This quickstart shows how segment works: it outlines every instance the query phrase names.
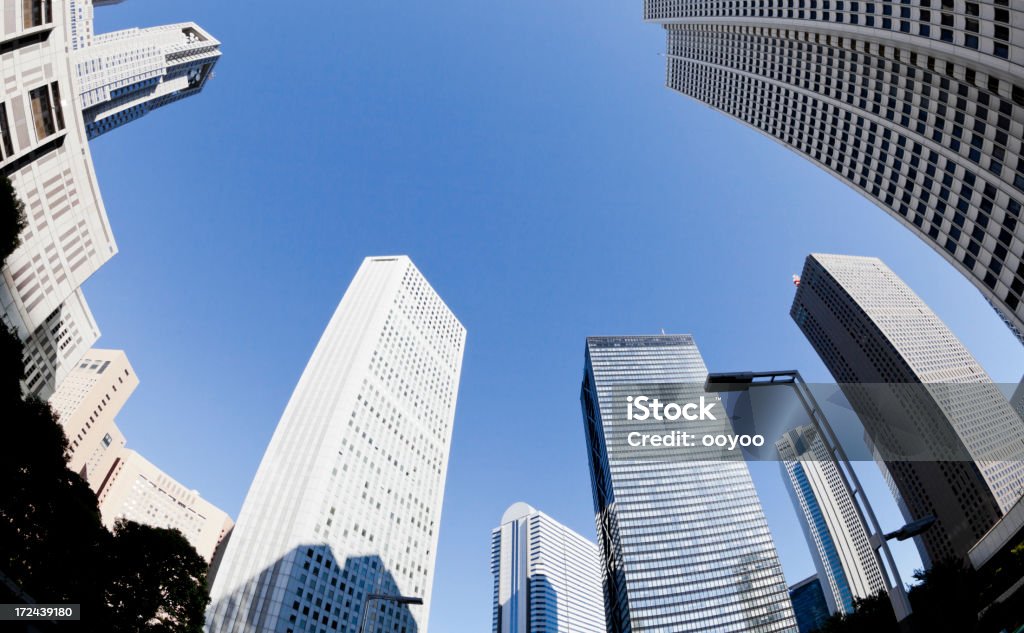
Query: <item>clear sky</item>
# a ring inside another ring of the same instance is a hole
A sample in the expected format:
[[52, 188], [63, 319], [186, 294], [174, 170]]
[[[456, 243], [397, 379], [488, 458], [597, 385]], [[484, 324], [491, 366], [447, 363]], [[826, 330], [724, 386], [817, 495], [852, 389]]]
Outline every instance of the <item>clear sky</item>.
[[[711, 371], [798, 368], [812, 381], [830, 377], [787, 314], [793, 297], [792, 277], [810, 251], [881, 256], [956, 332], [998, 382], [1017, 382], [1024, 367], [1024, 353], [977, 291], [926, 245], [862, 197], [786, 148], [664, 87], [663, 31], [641, 21], [641, 1], [550, 0], [409, 2], [233, 3], [131, 0], [96, 10], [99, 31], [194, 20], [222, 41], [224, 55], [204, 93], [163, 109], [92, 142], [96, 170], [120, 253], [89, 280], [85, 291], [103, 333], [99, 346], [125, 349], [142, 382], [118, 419], [130, 446], [231, 514], [236, 515], [280, 414], [318, 338], [364, 255], [409, 254], [468, 329], [435, 578], [431, 631], [476, 633], [490, 626], [489, 533], [510, 503], [524, 500], [593, 539], [593, 513], [578, 395], [587, 334], [693, 333]], [[812, 564], [775, 462], [751, 466], [790, 583], [812, 574]], [[900, 518], [873, 464], [861, 468], [886, 528], [898, 527]], [[919, 564], [911, 546], [898, 550], [905, 576]]]

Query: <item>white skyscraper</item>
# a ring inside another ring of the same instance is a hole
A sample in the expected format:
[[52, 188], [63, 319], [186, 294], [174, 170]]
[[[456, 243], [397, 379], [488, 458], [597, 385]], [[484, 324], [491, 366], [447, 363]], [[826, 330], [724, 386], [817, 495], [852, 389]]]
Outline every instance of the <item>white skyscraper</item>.
[[843, 483], [838, 468], [817, 431], [811, 426], [802, 426], [788, 432], [775, 443], [781, 460], [782, 470], [817, 570], [830, 612], [853, 613], [853, 599], [865, 598], [885, 590], [882, 572], [855, 503]]
[[197, 25], [190, 22], [147, 28], [135, 28], [95, 35], [90, 46], [75, 53], [74, 61], [78, 82], [78, 106], [82, 109], [87, 133], [90, 139], [138, 118], [159, 107], [200, 92], [212, 74], [212, 70], [220, 56], [220, 43]]
[[424, 606], [402, 606], [382, 600], [370, 603], [368, 632], [421, 633], [426, 632], [441, 510], [466, 330], [406, 256], [366, 258], [327, 326], [288, 403], [255, 476], [213, 582], [207, 625], [210, 633], [328, 631], [356, 632], [367, 594], [378, 593], [423, 597]]
[[[27, 228], [21, 233], [21, 244], [0, 267], [0, 323], [16, 330], [25, 345], [25, 391], [47, 398], [101, 334], [80, 289], [83, 283], [118, 251], [93, 168], [87, 139], [159, 106], [198, 92], [209, 78], [212, 65], [219, 56], [219, 43], [192, 23], [96, 35], [93, 31], [93, 5], [116, 3], [112, 1], [72, 0], [62, 4], [51, 0], [10, 0], [0, 3], [0, 174], [9, 178], [26, 211]], [[88, 112], [83, 112], [82, 98], [89, 99]], [[81, 82], [88, 82], [88, 92], [82, 96]]]
[[510, 506], [503, 516], [499, 527], [492, 531], [491, 566], [494, 581], [492, 633], [605, 633], [601, 562], [597, 546], [592, 542], [521, 501]]
[[73, 38], [73, 6], [44, 0], [4, 3], [0, 9], [0, 135], [0, 176], [7, 176], [25, 207], [27, 226], [21, 236], [21, 243], [0, 269], [0, 321], [16, 330], [25, 344], [26, 391], [46, 397], [99, 336], [99, 331], [79, 288], [83, 282], [117, 251], [95, 177], [82, 120], [73, 104], [74, 86], [67, 43]]
[[979, 363], [931, 309], [878, 258], [817, 254], [808, 256], [790, 313], [843, 390], [867, 430], [914, 520], [934, 514], [938, 523], [921, 536], [931, 561], [965, 557], [969, 548], [1020, 498], [1024, 483], [1024, 423]]

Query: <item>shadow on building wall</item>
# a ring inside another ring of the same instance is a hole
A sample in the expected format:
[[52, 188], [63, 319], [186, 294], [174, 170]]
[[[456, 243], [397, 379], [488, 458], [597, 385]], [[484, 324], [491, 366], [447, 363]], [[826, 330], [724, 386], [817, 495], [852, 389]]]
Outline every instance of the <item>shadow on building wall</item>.
[[[232, 592], [230, 596], [210, 606], [206, 630], [210, 633], [308, 633], [355, 633], [359, 631], [367, 594], [400, 595], [401, 591], [395, 578], [378, 555], [355, 556], [339, 561], [329, 546], [324, 544], [310, 544], [297, 547]], [[370, 603], [366, 612], [365, 633], [418, 633], [417, 618], [427, 617], [425, 612], [414, 614], [411, 609], [423, 609], [379, 600]]]

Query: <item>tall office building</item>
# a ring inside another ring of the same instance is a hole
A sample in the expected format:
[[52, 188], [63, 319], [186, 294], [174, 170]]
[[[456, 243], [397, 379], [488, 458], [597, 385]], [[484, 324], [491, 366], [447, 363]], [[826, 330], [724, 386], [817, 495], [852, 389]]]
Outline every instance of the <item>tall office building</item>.
[[1020, 146], [1024, 133], [1024, 24], [1010, 0], [943, 0], [930, 3], [827, 0], [706, 0], [645, 0], [645, 20], [663, 25], [667, 33], [667, 85], [782, 143], [854, 188], [917, 235], [968, 278], [1018, 332], [1024, 331], [1024, 227], [1019, 220], [1024, 199], [1024, 160]]
[[94, 492], [98, 492], [106, 476], [111, 470], [125, 443], [124, 437], [116, 426], [115, 418], [138, 385], [138, 379], [124, 352], [119, 350], [92, 349], [87, 352], [49, 400], [49, 404], [58, 416], [69, 442], [69, 454], [68, 467], [83, 476]]
[[119, 449], [111, 469], [102, 480], [97, 497], [103, 524], [112, 530], [118, 520], [125, 519], [160, 528], [177, 529], [207, 562], [211, 562], [218, 546], [232, 528], [233, 522], [226, 513], [201, 497], [198, 491], [187, 488], [133, 450]]
[[799, 633], [815, 633], [823, 626], [828, 619], [830, 614], [821, 582], [818, 576], [814, 575], [788, 588], [796, 617]]
[[[900, 490], [881, 453], [874, 444], [869, 433], [865, 431], [863, 437], [865, 443], [888, 488], [905, 523], [911, 523], [915, 519]], [[922, 563], [925, 569], [930, 569], [933, 564], [921, 535], [912, 538]]]
[[[25, 345], [26, 391], [47, 398], [101, 335], [80, 288], [85, 280], [117, 252], [94, 172], [87, 140], [96, 133], [86, 125], [78, 97], [81, 72], [91, 79], [102, 74], [96, 63], [108, 65], [112, 83], [132, 75], [124, 69], [137, 64], [142, 49], [122, 49], [93, 33], [93, 3], [89, 0], [71, 0], [65, 4], [48, 0], [0, 1], [0, 176], [8, 176], [26, 208], [27, 226], [21, 237], [21, 244], [0, 268], [0, 322], [15, 329]], [[194, 66], [212, 63], [209, 51], [197, 52], [198, 44], [182, 43], [176, 46], [164, 44], [166, 69], [157, 86], [109, 85], [111, 101], [90, 107], [90, 125], [107, 128], [128, 116], [127, 109], [138, 101], [139, 91], [149, 91], [161, 103], [195, 93], [209, 75], [194, 72]], [[162, 28], [167, 31], [182, 33], [178, 40], [189, 40], [188, 29], [203, 34], [196, 26], [189, 24]], [[88, 53], [94, 39], [102, 41], [105, 57]], [[90, 84], [94, 92], [104, 86]]]
[[830, 613], [853, 613], [855, 598], [866, 598], [886, 589], [881, 568], [869, 541], [867, 531], [851, 496], [844, 485], [838, 468], [818, 432], [811, 426], [802, 426], [787, 432], [776, 442], [783, 474], [816, 568]]
[[79, 106], [83, 111], [86, 131], [90, 139], [138, 118], [157, 108], [200, 92], [212, 75], [213, 68], [220, 56], [220, 43], [197, 25], [191, 22], [142, 29], [136, 28], [96, 35], [89, 46], [76, 53], [74, 59], [78, 80]]
[[492, 633], [605, 633], [600, 559], [596, 545], [582, 536], [521, 501], [510, 506], [501, 519], [501, 525], [492, 531], [491, 566], [494, 581]]
[[9, 177], [19, 198], [25, 203], [27, 225], [18, 248], [4, 262], [0, 276], [0, 316], [5, 326], [14, 327], [25, 344], [26, 390], [46, 397], [96, 340], [100, 332], [78, 287], [117, 251], [95, 178], [83, 122], [69, 100], [75, 91], [67, 47], [69, 38], [68, 5], [44, 0], [3, 3], [0, 29], [0, 175]]
[[697, 346], [690, 335], [588, 337], [581, 397], [599, 543], [603, 565], [603, 585], [608, 633], [637, 633], [659, 631], [796, 631], [796, 623], [778, 557], [746, 463], [738, 451], [702, 447], [636, 448], [629, 445], [629, 434], [647, 428], [690, 432], [698, 437], [732, 432], [721, 403], [711, 396], [713, 419], [687, 422], [679, 428], [628, 420], [627, 397], [658, 397], [662, 402], [697, 403], [708, 373]]
[[366, 596], [371, 593], [402, 594], [423, 598], [422, 608], [383, 602], [371, 603], [366, 631], [426, 632], [451, 434], [466, 331], [407, 256], [366, 258], [326, 328], [287, 405], [252, 483], [213, 583], [207, 622], [210, 633], [328, 631], [357, 632]]
[[970, 548], [1019, 497], [1024, 483], [1024, 423], [973, 356], [917, 295], [877, 258], [814, 254], [807, 258], [790, 314], [844, 391], [884, 461], [914, 519], [934, 514], [939, 521], [922, 536], [931, 561], [965, 557]]

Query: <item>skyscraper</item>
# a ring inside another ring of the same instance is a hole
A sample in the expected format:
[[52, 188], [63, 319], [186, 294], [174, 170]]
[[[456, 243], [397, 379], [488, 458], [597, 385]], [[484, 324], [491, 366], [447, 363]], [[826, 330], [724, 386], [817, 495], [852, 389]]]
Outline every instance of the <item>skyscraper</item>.
[[58, 416], [69, 442], [68, 468], [78, 473], [87, 481], [94, 492], [98, 492], [125, 443], [125, 439], [116, 425], [115, 418], [138, 385], [138, 378], [123, 351], [115, 350], [92, 349], [87, 352], [49, 400], [49, 404]]
[[814, 254], [807, 258], [790, 314], [842, 388], [880, 454], [914, 519], [935, 515], [939, 521], [921, 536], [932, 562], [948, 558], [964, 558], [969, 549], [1020, 496], [1024, 482], [1024, 423], [973, 356], [919, 297], [877, 258]]
[[90, 139], [138, 118], [152, 110], [200, 92], [212, 75], [213, 68], [220, 56], [220, 43], [197, 25], [190, 22], [141, 29], [135, 28], [96, 35], [89, 46], [75, 53], [74, 61], [78, 80], [79, 106], [82, 110], [87, 134]]
[[524, 503], [516, 503], [509, 507], [502, 517], [500, 526], [492, 531], [491, 566], [494, 581], [492, 633], [606, 633], [603, 607], [600, 558], [595, 544], [544, 514]]
[[784, 476], [815, 564], [830, 613], [853, 613], [853, 601], [857, 598], [865, 598], [885, 590], [882, 572], [862, 520], [855, 506], [855, 502], [844, 485], [839, 472], [818, 432], [811, 426], [802, 426], [785, 433], [776, 443]]
[[262, 631], [357, 631], [366, 596], [371, 593], [404, 594], [423, 598], [424, 607], [409, 607], [374, 601], [369, 612], [373, 630], [426, 633], [427, 621], [451, 435], [466, 331], [407, 256], [366, 258], [326, 328], [287, 405], [252, 483], [213, 583], [207, 622], [210, 633]]
[[0, 277], [0, 318], [5, 326], [14, 328], [25, 345], [26, 371], [26, 391], [47, 397], [99, 336], [99, 330], [80, 291], [81, 284], [117, 251], [97, 185], [82, 121], [69, 100], [75, 92], [67, 47], [71, 34], [68, 5], [47, 0], [28, 0], [4, 5], [0, 36], [0, 176], [7, 176], [26, 208], [27, 227], [21, 236], [21, 245], [4, 261]]
[[1024, 331], [1024, 227], [1019, 223], [1024, 196], [1024, 164], [1020, 140], [1024, 135], [1024, 26], [1010, 0], [943, 0], [931, 3], [827, 0], [778, 0], [736, 1], [645, 0], [645, 20], [663, 25], [667, 33], [667, 86], [727, 114], [795, 151], [854, 188], [917, 235], [969, 279], [1018, 332]]
[[790, 595], [797, 621], [799, 633], [815, 633], [824, 625], [830, 615], [828, 607], [819, 577], [815, 575], [807, 578], [789, 588]]
[[[0, 322], [16, 330], [24, 343], [26, 364], [25, 391], [47, 399], [101, 334], [81, 290], [82, 284], [117, 252], [86, 140], [155, 106], [199, 92], [219, 54], [218, 43], [192, 23], [98, 35], [93, 34], [93, 0], [70, 0], [64, 4], [47, 0], [27, 0], [3, 3], [0, 14], [0, 176], [7, 176], [26, 207], [27, 224], [19, 246], [0, 268]], [[83, 79], [89, 81], [89, 127], [84, 120], [78, 86]], [[135, 72], [143, 60], [149, 76], [143, 81]], [[158, 55], [162, 66], [153, 72], [151, 66]], [[93, 42], [103, 43], [92, 52]]]
[[[628, 436], [646, 424], [628, 420], [627, 397], [658, 396], [662, 402], [697, 403], [708, 373], [697, 346], [690, 335], [588, 337], [581, 397], [603, 575], [604, 596], [608, 633], [668, 631], [796, 631], [796, 623], [778, 557], [746, 463], [739, 452], [713, 448], [633, 449]], [[711, 397], [713, 419], [686, 423], [686, 430], [696, 435], [730, 433], [730, 424], [719, 401]]]

